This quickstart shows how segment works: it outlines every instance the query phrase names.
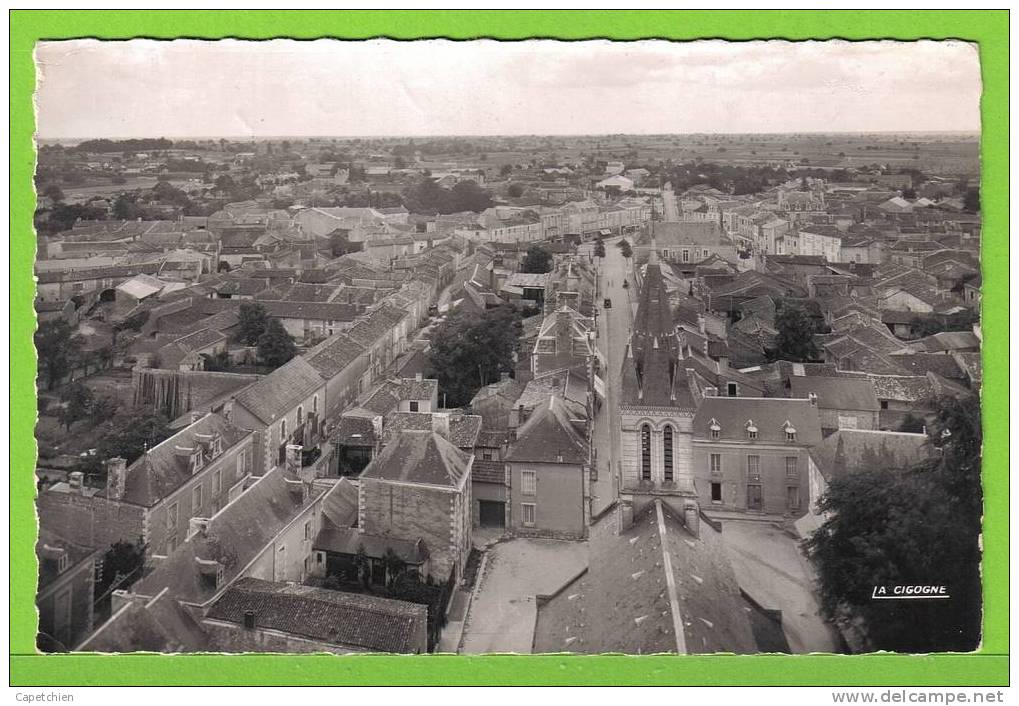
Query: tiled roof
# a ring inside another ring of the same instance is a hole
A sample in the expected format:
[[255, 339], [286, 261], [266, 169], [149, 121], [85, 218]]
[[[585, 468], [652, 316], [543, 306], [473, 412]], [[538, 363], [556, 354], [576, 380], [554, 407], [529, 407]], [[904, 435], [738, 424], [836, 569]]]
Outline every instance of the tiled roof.
[[472, 468], [472, 482], [481, 482], [503, 484], [506, 482], [505, 473], [505, 463], [501, 461], [476, 459]]
[[330, 380], [341, 372], [364, 352], [364, 347], [343, 333], [339, 333], [329, 337], [311, 349], [303, 356], [312, 367], [316, 369], [325, 380]]
[[353, 527], [324, 527], [316, 537], [313, 543], [313, 549], [339, 554], [355, 555], [361, 549], [369, 557], [382, 559], [391, 549], [401, 561], [420, 566], [430, 555], [420, 538], [414, 541], [364, 533]]
[[[743, 597], [720, 536], [707, 523], [701, 522], [699, 537], [692, 536], [664, 506], [662, 512], [666, 535], [661, 537], [655, 503], [635, 515], [631, 528], [619, 529], [619, 513], [613, 512], [591, 527], [588, 570], [538, 608], [534, 644], [535, 652], [570, 652], [591, 654], [617, 652], [632, 655], [677, 652], [676, 624], [683, 632], [682, 640], [687, 653], [735, 652], [752, 653], [759, 649], [750, 623], [751, 607]], [[679, 615], [674, 616], [664, 569], [663, 544], [670, 560]]]
[[[221, 440], [221, 451], [225, 452], [248, 436], [250, 432], [235, 427], [218, 414], [208, 414], [198, 421], [153, 447], [128, 467], [122, 501], [147, 507], [151, 507], [174, 492], [192, 478], [190, 455], [182, 455], [177, 449], [201, 448], [204, 465], [214, 461], [209, 443], [198, 436], [212, 437], [219, 436]], [[105, 495], [105, 489], [98, 494]]]
[[[478, 438], [483, 418], [477, 415], [468, 415], [443, 413], [448, 417], [449, 431], [447, 438], [452, 444], [461, 449], [472, 453]], [[393, 412], [385, 418], [383, 433], [383, 442], [387, 443], [402, 431], [406, 430], [421, 431], [431, 431], [434, 427], [433, 417], [438, 413], [414, 412]]]
[[[210, 599], [228, 582], [234, 579], [271, 541], [287, 525], [317, 497], [306, 499], [290, 487], [297, 481], [288, 481], [284, 469], [277, 468], [261, 477], [245, 492], [210, 519], [205, 533], [197, 532], [133, 586], [134, 591], [141, 595], [155, 595], [167, 587], [171, 596], [185, 602], [200, 604]], [[223, 569], [224, 582], [216, 586], [204, 581], [197, 567], [196, 559], [221, 562]]]
[[926, 434], [840, 429], [827, 437], [810, 451], [811, 456], [828, 482], [845, 474], [866, 470], [886, 470], [890, 472], [911, 467], [930, 458], [933, 450]]
[[418, 651], [422, 646], [414, 644], [416, 636], [424, 634], [428, 608], [423, 605], [366, 595], [302, 586], [272, 583], [248, 577], [236, 583], [212, 607], [207, 618], [243, 624], [246, 611], [255, 611], [257, 626], [284, 632], [317, 641], [366, 651], [404, 653]]
[[959, 367], [955, 359], [950, 355], [942, 353], [929, 353], [925, 352], [896, 355], [889, 356], [892, 361], [914, 375], [925, 375], [930, 371], [940, 376], [953, 380], [965, 380], [965, 374]]
[[854, 379], [843, 377], [794, 377], [790, 379], [791, 391], [794, 397], [806, 398], [810, 392], [818, 396], [818, 405], [821, 409], [879, 411], [880, 407], [875, 391], [873, 382], [869, 379]]
[[237, 396], [236, 403], [242, 406], [265, 424], [271, 423], [294, 408], [324, 384], [317, 370], [302, 357], [298, 356], [260, 380]]
[[579, 464], [586, 464], [589, 460], [588, 446], [571, 423], [569, 415], [562, 400], [554, 396], [549, 396], [548, 403], [537, 407], [517, 431], [516, 440], [510, 444], [505, 460], [514, 461]]
[[[694, 418], [693, 431], [695, 437], [701, 439], [711, 439], [712, 420], [720, 427], [719, 439], [748, 441], [747, 424], [752, 421], [757, 430], [757, 443], [786, 443], [786, 421], [790, 422], [796, 432], [796, 444], [815, 444], [821, 439], [819, 410], [806, 399], [729, 397], [704, 397]], [[812, 377], [805, 380], [816, 380]]]
[[403, 431], [386, 446], [379, 455], [375, 457], [360, 477], [409, 482], [458, 488], [464, 477], [470, 473], [471, 455], [465, 453], [439, 435], [429, 431]]
[[362, 416], [351, 414], [344, 414], [340, 418], [332, 435], [332, 440], [335, 445], [366, 447], [374, 447], [376, 440], [375, 427], [371, 417]]

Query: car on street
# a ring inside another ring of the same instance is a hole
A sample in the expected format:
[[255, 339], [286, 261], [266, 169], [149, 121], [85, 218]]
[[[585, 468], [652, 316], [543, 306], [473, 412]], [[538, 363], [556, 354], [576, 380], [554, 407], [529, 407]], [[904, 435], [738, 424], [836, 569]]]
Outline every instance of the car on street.
[[610, 298], [605, 298], [603, 304], [603, 308], [608, 309], [612, 308], [612, 303]]

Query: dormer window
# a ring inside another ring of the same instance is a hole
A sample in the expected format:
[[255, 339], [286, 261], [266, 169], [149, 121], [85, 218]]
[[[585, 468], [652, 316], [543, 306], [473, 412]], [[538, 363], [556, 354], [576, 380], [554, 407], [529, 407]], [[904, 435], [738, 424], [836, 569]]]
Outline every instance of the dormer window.
[[200, 447], [197, 447], [192, 453], [190, 457], [191, 472], [195, 473], [203, 468], [204, 464], [204, 458]]
[[752, 420], [748, 420], [746, 427], [747, 436], [748, 440], [757, 440], [758, 436], [758, 429]]
[[783, 426], [786, 442], [791, 443], [796, 442], [796, 430], [787, 419]]
[[212, 458], [218, 457], [222, 452], [222, 438], [217, 434], [212, 440], [210, 448], [210, 453]]
[[710, 439], [720, 439], [720, 434], [721, 428], [719, 424], [716, 419], [712, 418], [709, 424]]

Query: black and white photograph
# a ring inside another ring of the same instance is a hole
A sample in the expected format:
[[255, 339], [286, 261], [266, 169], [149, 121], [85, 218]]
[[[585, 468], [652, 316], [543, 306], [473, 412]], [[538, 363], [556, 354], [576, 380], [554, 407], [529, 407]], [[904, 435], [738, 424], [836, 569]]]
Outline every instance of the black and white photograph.
[[36, 253], [38, 651], [47, 653], [754, 654], [973, 652], [982, 644], [980, 65], [977, 45], [959, 41], [365, 41], [80, 39], [36, 43]]

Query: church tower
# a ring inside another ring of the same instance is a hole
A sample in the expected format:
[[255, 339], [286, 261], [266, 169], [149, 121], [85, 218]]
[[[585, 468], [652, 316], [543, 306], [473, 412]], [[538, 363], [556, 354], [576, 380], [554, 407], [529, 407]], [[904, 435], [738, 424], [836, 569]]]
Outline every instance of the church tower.
[[695, 499], [692, 442], [692, 425], [697, 406], [696, 393], [684, 364], [686, 343], [676, 329], [657, 253], [657, 244], [652, 229], [651, 250], [639, 294], [638, 306], [623, 364], [620, 401], [621, 459], [620, 499], [631, 503], [634, 512], [659, 497], [680, 513]]

